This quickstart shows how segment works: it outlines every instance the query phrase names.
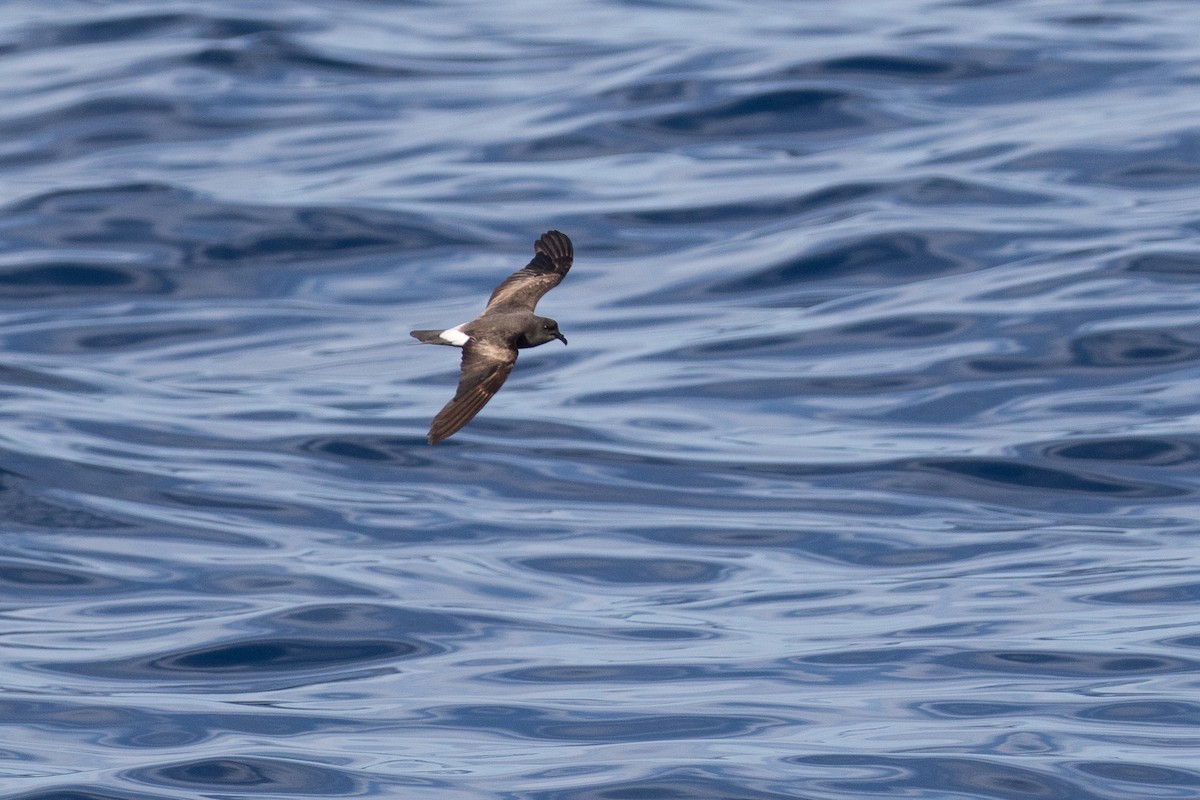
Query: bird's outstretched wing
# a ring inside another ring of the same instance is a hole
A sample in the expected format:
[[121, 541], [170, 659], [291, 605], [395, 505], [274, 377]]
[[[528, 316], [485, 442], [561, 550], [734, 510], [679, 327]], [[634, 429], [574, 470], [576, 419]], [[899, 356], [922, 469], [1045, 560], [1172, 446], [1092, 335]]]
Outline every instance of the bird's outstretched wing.
[[535, 244], [535, 255], [528, 265], [510, 275], [492, 293], [484, 313], [499, 309], [524, 310], [533, 312], [538, 301], [551, 289], [560, 283], [571, 267], [573, 260], [573, 247], [570, 239], [560, 231], [552, 230], [543, 234]]
[[458, 431], [473, 418], [502, 386], [516, 362], [517, 349], [494, 342], [473, 340], [464, 345], [460, 380], [456, 394], [443, 408], [432, 421], [428, 436], [429, 444], [436, 444]]

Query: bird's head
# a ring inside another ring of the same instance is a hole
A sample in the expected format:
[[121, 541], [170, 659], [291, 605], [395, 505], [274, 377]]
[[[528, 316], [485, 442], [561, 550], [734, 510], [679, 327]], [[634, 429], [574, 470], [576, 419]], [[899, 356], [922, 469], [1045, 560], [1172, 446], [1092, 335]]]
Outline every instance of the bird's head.
[[545, 343], [555, 339], [562, 341], [566, 345], [568, 340], [561, 332], [556, 321], [549, 318], [535, 317], [533, 330], [526, 335], [532, 345]]
[[547, 318], [542, 321], [542, 330], [546, 336], [562, 341], [565, 346], [567, 343], [567, 338], [560, 332], [557, 321]]

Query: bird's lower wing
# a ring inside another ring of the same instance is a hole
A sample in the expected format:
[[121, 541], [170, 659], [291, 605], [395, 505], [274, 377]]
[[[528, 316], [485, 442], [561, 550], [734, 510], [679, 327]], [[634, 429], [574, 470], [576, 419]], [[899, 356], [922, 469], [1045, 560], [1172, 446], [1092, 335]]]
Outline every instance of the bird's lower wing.
[[438, 413], [432, 422], [428, 436], [429, 444], [435, 444], [447, 438], [465, 426], [483, 407], [502, 386], [515, 364], [517, 354], [516, 350], [488, 344], [470, 342], [463, 348], [462, 373], [455, 397]]

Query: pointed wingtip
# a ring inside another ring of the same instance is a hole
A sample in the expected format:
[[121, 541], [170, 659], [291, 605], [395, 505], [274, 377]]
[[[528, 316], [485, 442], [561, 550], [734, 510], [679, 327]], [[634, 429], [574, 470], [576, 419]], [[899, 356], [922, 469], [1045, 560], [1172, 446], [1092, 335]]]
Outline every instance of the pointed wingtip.
[[544, 253], [558, 264], [565, 261], [568, 266], [573, 258], [573, 245], [569, 237], [557, 230], [549, 230], [540, 237], [535, 244], [535, 253]]

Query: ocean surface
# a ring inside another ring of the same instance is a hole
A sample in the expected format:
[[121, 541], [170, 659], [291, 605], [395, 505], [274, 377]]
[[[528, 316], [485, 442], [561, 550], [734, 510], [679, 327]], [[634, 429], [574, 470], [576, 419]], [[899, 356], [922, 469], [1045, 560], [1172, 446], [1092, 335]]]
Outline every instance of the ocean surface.
[[[1200, 797], [1200, 2], [1048, 0], [756, 0], [72, 1], [8, 0], [0, 30], [0, 798], [38, 800], [354, 797], [509, 800], [844, 800], [848, 798], [1080, 800]], [[540, 305], [571, 341], [524, 351], [505, 388], [464, 431], [434, 448], [424, 442], [430, 419], [455, 391], [459, 353], [414, 342], [407, 331], [466, 322], [549, 228], [573, 237], [575, 268]]]

